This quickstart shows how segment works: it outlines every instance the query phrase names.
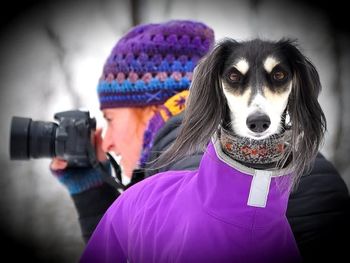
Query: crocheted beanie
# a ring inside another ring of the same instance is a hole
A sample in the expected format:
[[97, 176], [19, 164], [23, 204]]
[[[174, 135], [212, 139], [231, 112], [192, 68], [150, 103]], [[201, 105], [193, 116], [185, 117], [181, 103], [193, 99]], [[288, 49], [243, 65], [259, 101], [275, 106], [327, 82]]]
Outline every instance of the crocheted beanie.
[[214, 34], [213, 30], [204, 24], [199, 22], [183, 20], [173, 20], [165, 23], [140, 25], [133, 28], [124, 36], [120, 40], [113, 49], [104, 66], [102, 75], [98, 84], [98, 93], [101, 109], [107, 108], [124, 107], [134, 107], [163, 104], [168, 98], [181, 91], [189, 88], [192, 78], [192, 72], [199, 59], [207, 53], [214, 43]]

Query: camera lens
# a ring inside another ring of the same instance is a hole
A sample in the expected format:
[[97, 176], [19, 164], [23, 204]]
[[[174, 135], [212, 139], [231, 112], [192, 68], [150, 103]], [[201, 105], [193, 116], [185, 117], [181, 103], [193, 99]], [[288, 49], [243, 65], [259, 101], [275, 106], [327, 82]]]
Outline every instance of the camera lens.
[[13, 116], [11, 124], [10, 137], [10, 158], [13, 159], [22, 160], [29, 159], [29, 147], [28, 142], [29, 130], [31, 119], [28, 118], [14, 117]]
[[51, 157], [55, 157], [55, 139], [57, 124], [51, 122], [33, 121], [30, 118], [14, 117], [12, 119], [10, 135], [10, 158], [13, 160], [25, 160], [30, 158]]

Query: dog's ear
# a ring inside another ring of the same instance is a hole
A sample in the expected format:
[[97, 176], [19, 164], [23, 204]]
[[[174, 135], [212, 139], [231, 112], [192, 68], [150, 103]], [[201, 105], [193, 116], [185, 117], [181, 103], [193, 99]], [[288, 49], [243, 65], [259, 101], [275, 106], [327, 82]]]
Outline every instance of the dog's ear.
[[226, 100], [222, 92], [220, 76], [222, 75], [224, 65], [230, 53], [239, 43], [231, 39], [226, 39], [217, 44], [209, 54], [201, 60], [195, 69], [192, 83], [190, 89], [190, 94], [186, 104], [185, 113], [180, 132], [174, 144], [160, 159], [160, 163], [165, 163], [176, 159], [195, 152], [203, 151], [209, 142], [211, 137], [226, 114], [227, 106]]
[[293, 161], [295, 166], [295, 170], [298, 177], [307, 171], [307, 169], [311, 168], [308, 164], [313, 161], [323, 140], [324, 135], [326, 128], [326, 121], [325, 116], [318, 102], [318, 96], [321, 90], [321, 85], [318, 72], [309, 59], [302, 54], [293, 42], [289, 41], [285, 41], [282, 45], [285, 53], [287, 56], [293, 72], [292, 89], [287, 108], [292, 124], [292, 144], [296, 146], [293, 150]]

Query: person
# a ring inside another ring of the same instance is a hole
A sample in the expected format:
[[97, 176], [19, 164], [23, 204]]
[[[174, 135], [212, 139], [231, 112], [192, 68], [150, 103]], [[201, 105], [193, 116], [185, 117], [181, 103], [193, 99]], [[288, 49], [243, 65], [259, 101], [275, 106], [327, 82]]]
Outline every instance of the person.
[[[107, 59], [97, 88], [100, 102], [100, 107], [107, 122], [107, 127], [103, 140], [101, 136], [102, 130], [98, 129], [95, 135], [96, 154], [99, 160], [103, 162], [105, 167], [110, 167], [109, 161], [105, 157], [105, 152], [112, 152], [121, 157], [120, 164], [123, 172], [115, 177], [120, 177], [127, 188], [144, 178], [146, 172], [151, 173], [152, 169], [145, 169], [156, 136], [165, 124], [172, 125], [170, 119], [183, 111], [192, 77], [193, 70], [200, 58], [205, 55], [214, 43], [214, 33], [211, 28], [200, 22], [188, 20], [172, 20], [164, 23], [139, 25], [133, 28], [120, 39]], [[120, 193], [104, 181], [99, 171], [91, 168], [77, 168], [67, 167], [67, 162], [55, 158], [50, 167], [55, 176], [66, 186], [71, 194], [79, 215], [79, 219], [84, 240], [88, 240], [105, 210], [118, 197]], [[187, 161], [172, 165], [172, 169], [186, 169], [192, 166], [192, 161]]]
[[[147, 177], [166, 170], [192, 170], [197, 169], [203, 153], [200, 153], [158, 169], [150, 169], [147, 164], [157, 158], [176, 138], [183, 115], [184, 103], [187, 97], [193, 70], [199, 59], [207, 53], [214, 41], [214, 32], [204, 24], [192, 21], [181, 21], [177, 20], [159, 24], [140, 25], [132, 29], [116, 44], [103, 69], [103, 75], [98, 87], [101, 108], [108, 123], [107, 132], [102, 140], [99, 130], [96, 135], [97, 154], [100, 160], [105, 160], [103, 152], [113, 151], [122, 157], [120, 163], [124, 174], [131, 178], [128, 187]], [[345, 184], [331, 163], [319, 153], [312, 171], [302, 177], [298, 188], [289, 198], [287, 216], [301, 254], [306, 262], [311, 262], [331, 256], [335, 258], [343, 252], [339, 238], [348, 232], [349, 198]], [[102, 180], [100, 175], [96, 170], [89, 168], [66, 168], [66, 163], [56, 159], [51, 165], [51, 169], [63, 184], [67, 186], [77, 209], [84, 239], [88, 241], [101, 217], [120, 194]], [[160, 85], [167, 87], [170, 92], [164, 97], [159, 97]], [[179, 91], [175, 87], [181, 83], [182, 87]], [[139, 64], [144, 65], [140, 71]]]

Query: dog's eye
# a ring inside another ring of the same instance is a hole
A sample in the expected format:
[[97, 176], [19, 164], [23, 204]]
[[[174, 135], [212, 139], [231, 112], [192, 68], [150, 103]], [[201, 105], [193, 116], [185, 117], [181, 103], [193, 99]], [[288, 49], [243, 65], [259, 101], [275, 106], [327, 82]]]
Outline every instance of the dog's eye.
[[287, 74], [285, 72], [281, 71], [278, 71], [274, 72], [272, 76], [274, 80], [280, 81], [284, 80], [287, 76]]
[[228, 76], [230, 81], [235, 82], [240, 82], [241, 80], [241, 75], [237, 73], [233, 72], [231, 72]]

